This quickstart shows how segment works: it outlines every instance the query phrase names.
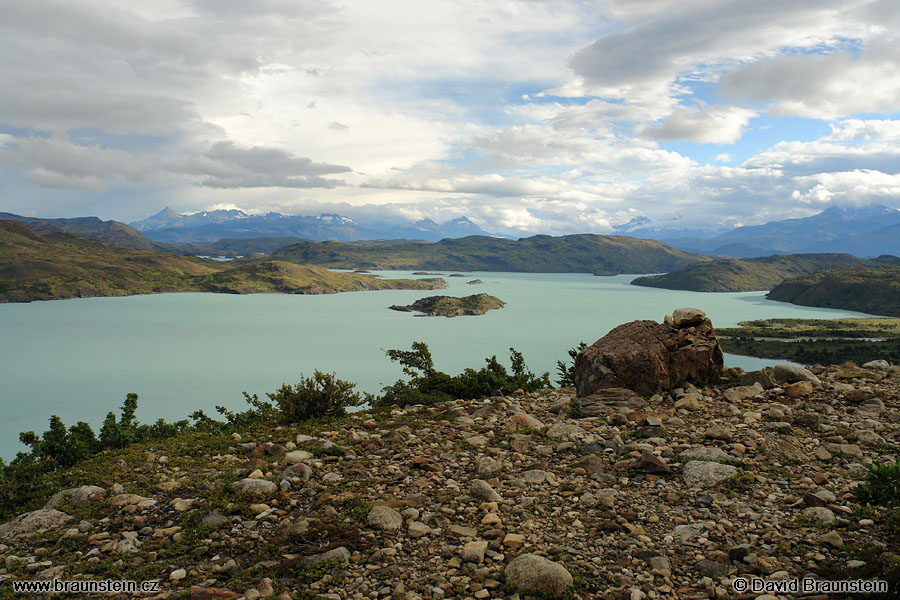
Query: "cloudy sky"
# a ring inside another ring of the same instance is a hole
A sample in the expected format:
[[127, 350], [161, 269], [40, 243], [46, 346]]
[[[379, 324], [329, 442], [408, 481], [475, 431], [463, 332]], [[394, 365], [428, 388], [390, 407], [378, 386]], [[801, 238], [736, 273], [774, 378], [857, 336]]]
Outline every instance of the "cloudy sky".
[[35, 216], [97, 216], [131, 222], [169, 205], [180, 213], [222, 206], [306, 214], [335, 211], [357, 217], [449, 219], [463, 214], [491, 232], [611, 232], [614, 226], [643, 215], [662, 227], [724, 227], [813, 214], [831, 205], [900, 204], [900, 19], [895, 0], [454, 0], [308, 0], [163, 0], [128, 2], [105, 0], [0, 0], [0, 210]]

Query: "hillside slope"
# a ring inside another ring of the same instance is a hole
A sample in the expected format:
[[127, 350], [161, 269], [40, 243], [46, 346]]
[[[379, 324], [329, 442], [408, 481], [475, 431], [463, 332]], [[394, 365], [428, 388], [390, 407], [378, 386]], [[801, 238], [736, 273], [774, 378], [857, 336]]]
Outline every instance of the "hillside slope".
[[889, 316], [900, 316], [900, 267], [867, 268], [856, 267], [832, 270], [788, 279], [773, 288], [767, 296], [769, 299], [807, 306], [842, 309]]
[[315, 264], [333, 268], [364, 269], [437, 270], [528, 272], [589, 272], [599, 275], [612, 275], [622, 273], [645, 273], [669, 271], [706, 258], [675, 250], [660, 242], [617, 236], [581, 234], [556, 237], [542, 235], [516, 240], [478, 236], [443, 240], [433, 243], [403, 241], [399, 242], [356, 244], [337, 242], [302, 242], [273, 251], [272, 258], [304, 264]]
[[445, 286], [441, 279], [405, 280], [382, 280], [369, 275], [334, 273], [322, 268], [301, 266], [275, 261], [262, 262], [237, 267], [213, 261], [161, 252], [120, 247], [57, 232], [38, 235], [18, 221], [0, 220], [0, 302], [21, 302], [82, 297], [113, 296], [166, 292], [199, 291], [235, 293], [266, 293], [271, 292], [309, 294], [376, 289], [438, 289]]
[[881, 263], [876, 261], [861, 259], [848, 254], [797, 254], [793, 255], [743, 259], [720, 259], [690, 265], [666, 274], [636, 278], [631, 284], [668, 289], [707, 292], [732, 292], [769, 290], [788, 278], [836, 268], [873, 266]]

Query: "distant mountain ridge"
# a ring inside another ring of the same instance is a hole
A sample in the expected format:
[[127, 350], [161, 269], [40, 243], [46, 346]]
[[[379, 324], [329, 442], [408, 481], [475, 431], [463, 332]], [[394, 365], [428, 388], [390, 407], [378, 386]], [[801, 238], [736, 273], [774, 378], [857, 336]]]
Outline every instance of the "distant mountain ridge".
[[768, 222], [762, 225], [742, 226], [714, 236], [684, 236], [672, 231], [655, 230], [646, 222], [635, 223], [641, 227], [631, 228], [628, 235], [655, 234], [648, 237], [661, 240], [675, 248], [690, 252], [746, 258], [783, 254], [848, 252], [861, 257], [873, 257], [885, 254], [900, 254], [900, 243], [895, 236], [900, 230], [900, 210], [883, 205], [873, 205], [858, 208], [833, 206], [813, 216]]
[[593, 273], [599, 275], [612, 275], [624, 273], [653, 273], [670, 271], [694, 262], [710, 260], [705, 257], [675, 250], [660, 242], [620, 236], [605, 236], [593, 234], [578, 234], [557, 237], [540, 235], [514, 240], [482, 236], [471, 236], [455, 239], [443, 239], [434, 243], [403, 240], [379, 242], [303, 242], [281, 248], [272, 253], [272, 258], [300, 264], [313, 264], [330, 268], [365, 269], [488, 271], [576, 273]]
[[384, 225], [372, 223], [363, 223], [346, 216], [334, 213], [326, 213], [315, 216], [289, 215], [273, 212], [261, 215], [248, 214], [238, 209], [206, 211], [190, 214], [180, 214], [168, 207], [143, 220], [130, 223], [132, 227], [149, 238], [158, 242], [208, 244], [224, 238], [236, 239], [266, 237], [299, 238], [316, 241], [336, 240], [351, 241], [382, 239], [410, 239], [430, 241], [474, 235], [491, 235], [464, 216], [441, 223], [426, 219], [400, 225]]

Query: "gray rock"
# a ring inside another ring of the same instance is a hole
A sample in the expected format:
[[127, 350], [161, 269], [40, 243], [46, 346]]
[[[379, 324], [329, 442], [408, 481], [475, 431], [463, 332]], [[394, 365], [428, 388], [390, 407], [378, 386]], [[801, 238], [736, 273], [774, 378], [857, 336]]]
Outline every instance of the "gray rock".
[[477, 461], [477, 472], [482, 475], [490, 475], [503, 469], [503, 466], [501, 462], [491, 457], [485, 457]]
[[821, 385], [821, 382], [816, 375], [807, 369], [794, 365], [782, 363], [774, 366], [774, 377], [777, 382], [782, 383], [792, 383], [802, 381], [807, 381], [816, 385]]
[[888, 370], [891, 366], [888, 361], [879, 359], [880, 360], [875, 360], [864, 363], [862, 367], [867, 369]]
[[312, 468], [308, 465], [304, 463], [299, 463], [297, 464], [293, 464], [287, 467], [281, 472], [280, 477], [283, 480], [289, 480], [295, 478], [301, 479], [305, 482], [309, 481], [312, 475]]
[[302, 463], [302, 462], [310, 459], [314, 456], [312, 453], [302, 450], [293, 450], [295, 451], [288, 452], [284, 455], [284, 459], [287, 463], [292, 465]]
[[460, 557], [465, 561], [479, 564], [484, 561], [484, 555], [488, 546], [488, 541], [473, 541], [465, 544], [460, 553]]
[[380, 505], [372, 508], [367, 517], [367, 521], [369, 525], [376, 527], [385, 531], [395, 531], [399, 529], [403, 523], [403, 518], [397, 511], [387, 506]]
[[585, 430], [577, 425], [558, 421], [551, 426], [547, 431], [547, 436], [552, 439], [563, 440], [569, 440], [573, 441], [581, 438], [587, 434]]
[[201, 525], [207, 527], [217, 527], [223, 525], [228, 522], [227, 518], [220, 514], [218, 510], [214, 510], [201, 519]]
[[776, 383], [768, 369], [760, 369], [762, 370], [746, 372], [742, 374], [739, 382], [741, 386], [752, 386], [756, 384], [760, 385], [765, 390], [775, 387]]
[[707, 461], [712, 461], [733, 460], [733, 457], [721, 449], [712, 447], [700, 447], [696, 448], [690, 448], [679, 453], [679, 456], [685, 458], [689, 458]]
[[694, 458], [698, 460], [709, 460], [713, 462], [723, 460], [734, 460], [734, 457], [719, 448], [710, 448], [702, 447], [700, 448], [689, 448], [677, 455], [683, 458]]
[[764, 389], [762, 385], [757, 382], [752, 385], [744, 385], [724, 390], [724, 395], [725, 399], [734, 403], [740, 402], [746, 399], [755, 398], [762, 396]]
[[236, 491], [241, 492], [248, 492], [254, 495], [268, 495], [276, 492], [278, 488], [276, 484], [270, 481], [263, 479], [259, 479], [245, 478], [232, 484], [232, 488]]
[[673, 323], [676, 328], [680, 328], [701, 323], [705, 320], [706, 316], [705, 312], [695, 308], [681, 308], [675, 310], [672, 315]]
[[833, 525], [836, 519], [834, 513], [829, 509], [825, 507], [810, 507], [803, 510], [801, 514], [808, 520], [820, 526], [828, 526]]
[[705, 577], [710, 577], [714, 579], [720, 579], [728, 575], [729, 570], [729, 566], [724, 563], [707, 559], [701, 559], [696, 565], [698, 572]]
[[710, 486], [735, 475], [738, 472], [736, 467], [715, 462], [694, 460], [685, 464], [683, 468], [683, 475], [686, 482], [692, 485], [706, 486]]
[[335, 560], [342, 563], [348, 561], [351, 555], [347, 548], [342, 546], [323, 553], [308, 556], [304, 558], [304, 563], [307, 568], [308, 569], [323, 562]]
[[704, 432], [704, 436], [708, 439], [727, 441], [731, 441], [733, 433], [721, 425], [717, 424], [713, 424]]
[[421, 522], [417, 521], [411, 521], [408, 526], [408, 535], [413, 538], [418, 538], [430, 534], [431, 528], [427, 525]]
[[9, 538], [41, 532], [53, 529], [60, 529], [74, 519], [72, 517], [58, 510], [45, 508], [20, 515], [8, 522], [0, 525], [0, 539]]
[[474, 497], [489, 502], [498, 502], [503, 500], [502, 496], [498, 493], [485, 481], [480, 479], [477, 479], [472, 482], [470, 489], [470, 494]]
[[519, 591], [540, 594], [547, 596], [557, 596], [561, 594], [572, 585], [573, 579], [569, 572], [561, 565], [545, 558], [534, 554], [523, 554], [511, 561], [505, 569], [505, 576], [507, 584]]
[[554, 478], [552, 474], [544, 470], [532, 470], [526, 471], [521, 474], [521, 478], [527, 483], [534, 484], [541, 484], [547, 482], [554, 482]]
[[60, 491], [52, 495], [44, 505], [45, 509], [53, 508], [59, 504], [64, 504], [69, 506], [78, 507], [85, 506], [91, 501], [91, 497], [103, 494], [106, 491], [101, 487], [90, 485], [87, 485], [76, 488], [72, 488]]

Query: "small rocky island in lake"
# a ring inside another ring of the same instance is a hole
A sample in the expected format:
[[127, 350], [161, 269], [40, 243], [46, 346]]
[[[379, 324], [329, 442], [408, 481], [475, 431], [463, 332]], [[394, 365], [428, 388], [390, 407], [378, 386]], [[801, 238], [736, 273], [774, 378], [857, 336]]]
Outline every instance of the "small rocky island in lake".
[[395, 305], [388, 307], [393, 310], [422, 313], [415, 316], [440, 316], [451, 317], [469, 315], [482, 315], [489, 310], [502, 308], [505, 304], [501, 299], [482, 293], [465, 297], [433, 296], [422, 298], [407, 306]]
[[479, 279], [473, 279], [475, 280], [468, 281], [467, 284], [472, 285], [483, 284], [483, 281]]

